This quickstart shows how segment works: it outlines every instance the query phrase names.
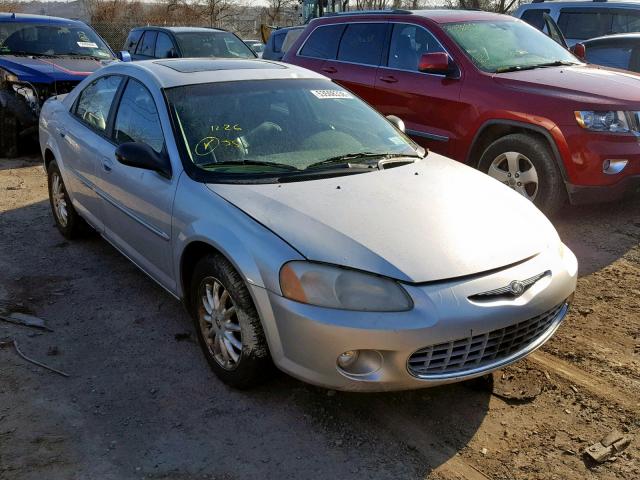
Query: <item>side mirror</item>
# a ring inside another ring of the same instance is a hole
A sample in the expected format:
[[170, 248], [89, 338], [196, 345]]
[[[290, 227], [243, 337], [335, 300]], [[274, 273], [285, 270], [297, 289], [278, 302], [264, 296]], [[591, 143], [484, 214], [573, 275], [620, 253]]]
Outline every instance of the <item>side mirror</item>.
[[420, 58], [418, 66], [418, 71], [425, 73], [448, 75], [452, 74], [455, 70], [453, 62], [447, 53], [443, 52], [435, 52], [433, 53], [429, 53], [423, 54]]
[[405, 133], [405, 125], [403, 121], [398, 117], [393, 115], [389, 115], [385, 117], [393, 126], [402, 132]]
[[118, 146], [115, 153], [116, 160], [120, 163], [127, 166], [154, 171], [167, 178], [171, 178], [171, 165], [168, 157], [164, 154], [159, 154], [146, 144], [134, 142], [128, 142]]
[[177, 52], [175, 48], [171, 48], [168, 53], [168, 58], [179, 58], [178, 52]]
[[117, 57], [120, 61], [127, 62], [131, 62], [132, 60], [131, 56], [129, 52], [125, 50], [126, 51], [121, 51], [117, 53]]
[[586, 61], [586, 49], [585, 45], [581, 43], [576, 43], [571, 49], [572, 53], [582, 61]]

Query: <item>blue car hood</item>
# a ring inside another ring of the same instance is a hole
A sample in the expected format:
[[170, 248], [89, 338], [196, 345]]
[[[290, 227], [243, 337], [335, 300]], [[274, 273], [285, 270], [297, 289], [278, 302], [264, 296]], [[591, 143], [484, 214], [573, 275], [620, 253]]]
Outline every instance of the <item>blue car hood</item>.
[[14, 74], [22, 81], [27, 81], [33, 83], [51, 83], [55, 81], [79, 81], [83, 79], [91, 73], [115, 60], [101, 60], [66, 58], [35, 58], [23, 56], [2, 55], [0, 58], [0, 68], [4, 69]]

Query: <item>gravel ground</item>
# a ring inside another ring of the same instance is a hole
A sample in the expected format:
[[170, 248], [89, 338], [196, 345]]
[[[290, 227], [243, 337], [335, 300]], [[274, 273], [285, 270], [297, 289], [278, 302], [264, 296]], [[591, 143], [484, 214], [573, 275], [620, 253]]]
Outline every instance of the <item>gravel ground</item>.
[[[640, 479], [640, 197], [615, 204], [566, 209], [555, 222], [564, 240], [579, 257], [581, 273], [573, 310], [555, 337], [531, 358], [493, 375], [493, 386], [457, 385], [411, 392], [384, 394], [351, 394], [322, 390], [281, 375], [261, 388], [246, 392], [230, 390], [214, 378], [198, 348], [190, 321], [182, 306], [97, 236], [67, 243], [55, 229], [47, 200], [46, 179], [36, 159], [0, 160], [0, 308], [20, 310], [43, 317], [53, 332], [44, 332], [0, 322], [0, 340], [15, 339], [24, 354], [69, 374], [68, 379], [22, 360], [10, 345], [0, 349], [0, 479], [174, 479], [311, 478], [556, 479]], [[634, 437], [630, 447], [613, 459], [597, 466], [583, 457], [583, 450], [614, 429]]]

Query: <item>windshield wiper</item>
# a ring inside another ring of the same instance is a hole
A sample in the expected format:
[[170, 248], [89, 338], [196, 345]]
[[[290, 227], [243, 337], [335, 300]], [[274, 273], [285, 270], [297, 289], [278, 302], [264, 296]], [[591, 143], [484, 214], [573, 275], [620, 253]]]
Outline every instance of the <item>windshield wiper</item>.
[[230, 161], [212, 162], [205, 164], [198, 164], [198, 166], [203, 168], [217, 166], [227, 166], [250, 165], [277, 167], [285, 170], [292, 171], [299, 171], [295, 166], [275, 162], [261, 161], [248, 159], [244, 159], [240, 161]]
[[[307, 167], [306, 170], [312, 169], [327, 168], [378, 168], [380, 162], [350, 162], [350, 160], [378, 158], [382, 160], [393, 158], [405, 158], [418, 159], [423, 158], [418, 155], [411, 155], [395, 153], [358, 152], [354, 153], [345, 154], [329, 158], [312, 164]], [[412, 162], [416, 160], [411, 160]]]
[[60, 56], [71, 56], [77, 58], [83, 58], [97, 60], [104, 60], [108, 59], [105, 57], [101, 57], [94, 55], [80, 53], [74, 52], [69, 52], [67, 53], [62, 53], [57, 55]]
[[504, 73], [516, 71], [532, 70], [533, 69], [551, 67], [559, 66], [563, 66], [578, 65], [578, 63], [567, 61], [554, 61], [550, 62], [530, 65], [519, 66], [515, 66], [503, 67], [496, 69], [495, 73]]

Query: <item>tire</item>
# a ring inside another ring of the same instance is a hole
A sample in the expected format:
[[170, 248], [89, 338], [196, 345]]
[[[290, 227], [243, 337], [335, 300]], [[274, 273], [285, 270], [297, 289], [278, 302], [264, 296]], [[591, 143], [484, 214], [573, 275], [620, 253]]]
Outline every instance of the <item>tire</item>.
[[505, 136], [493, 142], [483, 153], [478, 166], [480, 170], [514, 189], [530, 200], [541, 210], [546, 214], [550, 216], [554, 214], [565, 204], [567, 196], [566, 188], [560, 171], [545, 141], [538, 139], [531, 135], [518, 133]]
[[[61, 234], [66, 238], [70, 240], [84, 235], [89, 229], [88, 225], [77, 212], [72, 204], [62, 178], [60, 171], [56, 162], [52, 160], [47, 169], [49, 198], [53, 216], [57, 227]], [[63, 209], [66, 215], [62, 214], [59, 202], [63, 202]]]
[[241, 277], [228, 260], [219, 254], [208, 254], [197, 263], [192, 277], [190, 293], [192, 316], [200, 345], [212, 370], [227, 385], [240, 389], [245, 389], [257, 386], [270, 376], [273, 368], [266, 340], [260, 319], [249, 292]]
[[0, 106], [0, 157], [9, 158], [14, 158], [18, 156], [18, 123], [16, 118]]

